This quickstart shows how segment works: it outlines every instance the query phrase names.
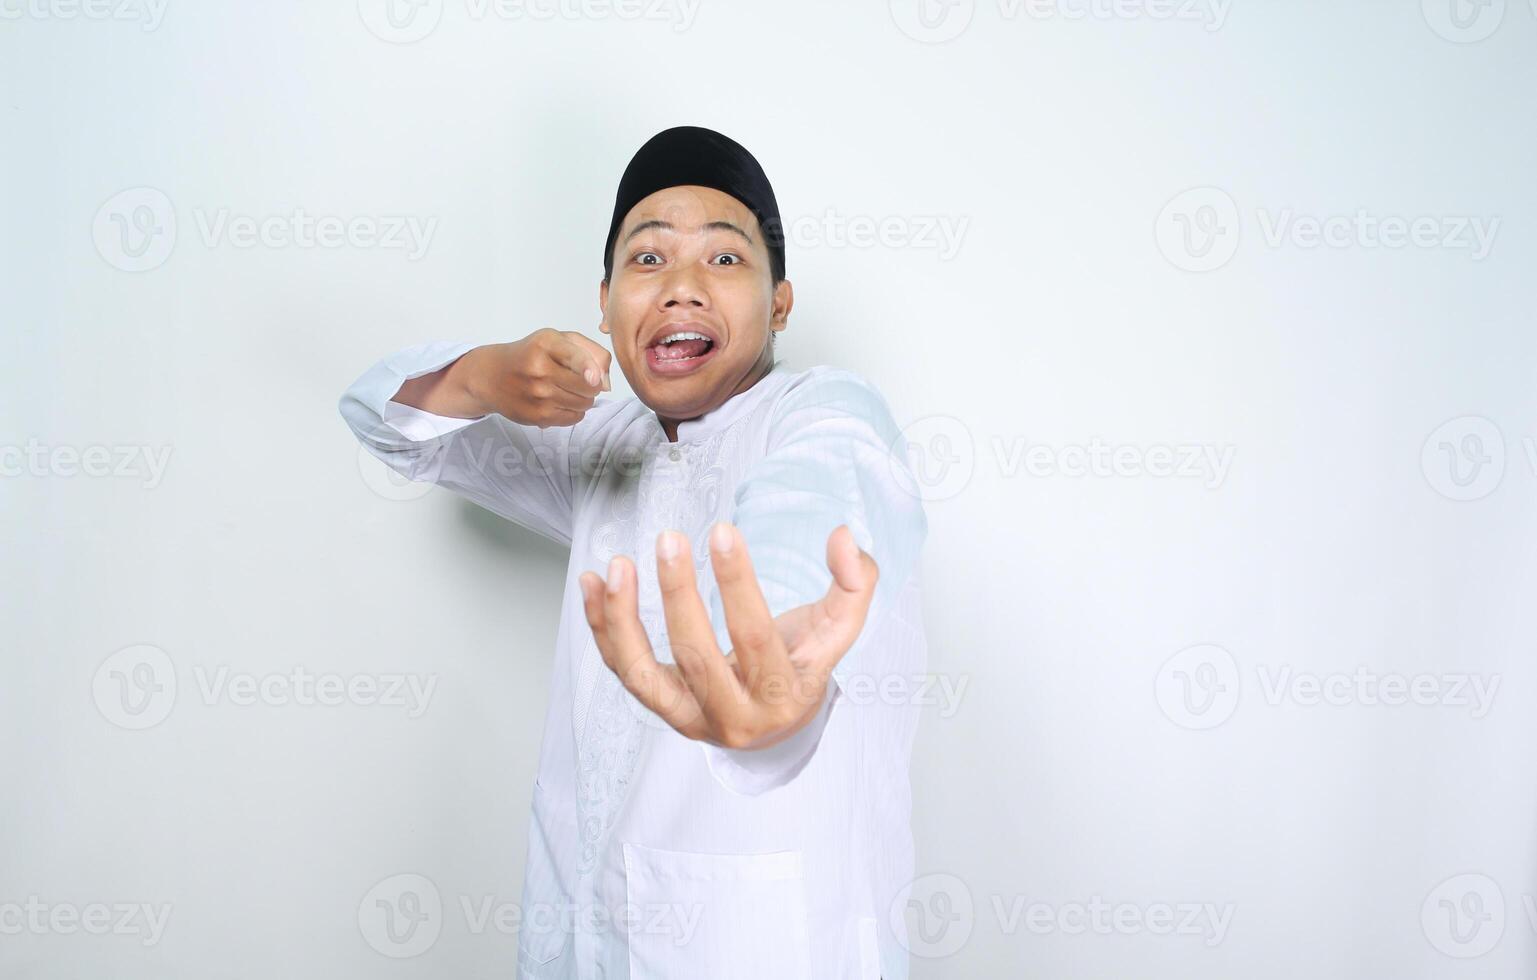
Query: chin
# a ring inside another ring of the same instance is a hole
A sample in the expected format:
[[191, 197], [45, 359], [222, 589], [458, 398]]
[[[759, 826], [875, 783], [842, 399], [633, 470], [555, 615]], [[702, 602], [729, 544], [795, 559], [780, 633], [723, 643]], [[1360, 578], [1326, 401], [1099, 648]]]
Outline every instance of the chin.
[[714, 370], [673, 378], [646, 376], [636, 392], [641, 401], [658, 413], [672, 418], [685, 419], [699, 415], [716, 407], [724, 400], [721, 396], [724, 390], [729, 390], [719, 371]]
[[685, 385], [681, 382], [672, 381], [659, 384], [653, 382], [636, 392], [641, 401], [654, 411], [670, 418], [686, 419], [699, 415], [713, 407], [713, 389], [696, 383]]

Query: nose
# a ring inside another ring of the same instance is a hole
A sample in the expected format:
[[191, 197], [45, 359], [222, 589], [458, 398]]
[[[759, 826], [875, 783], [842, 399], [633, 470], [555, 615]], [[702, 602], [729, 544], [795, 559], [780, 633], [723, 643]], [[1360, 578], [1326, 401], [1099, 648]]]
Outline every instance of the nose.
[[658, 298], [660, 309], [665, 310], [673, 309], [680, 306], [698, 308], [708, 308], [710, 304], [708, 291], [696, 263], [680, 263], [667, 273]]

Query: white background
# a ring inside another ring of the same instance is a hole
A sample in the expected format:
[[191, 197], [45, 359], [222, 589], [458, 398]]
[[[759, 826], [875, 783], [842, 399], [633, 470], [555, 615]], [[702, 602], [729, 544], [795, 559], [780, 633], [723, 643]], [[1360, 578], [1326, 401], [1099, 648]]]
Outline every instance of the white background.
[[[799, 302], [778, 351], [792, 366], [846, 365], [880, 385], [933, 479], [924, 567], [932, 668], [963, 696], [926, 709], [916, 751], [914, 977], [1530, 977], [1534, 959], [1534, 590], [1537, 586], [1537, 340], [1534, 336], [1537, 12], [1526, 0], [1326, 3], [1126, 0], [932, 4], [924, 21], [910, 2], [659, 3], [657, 20], [609, 5], [430, 3], [395, 30], [378, 2], [127, 5], [120, 21], [55, 0], [0, 0], [0, 445], [5, 644], [0, 704], [0, 974], [9, 977], [510, 977], [517, 936], [477, 916], [516, 903], [564, 555], [552, 545], [444, 493], [391, 483], [359, 450], [334, 409], [344, 386], [383, 354], [426, 339], [513, 340], [541, 326], [596, 332], [601, 246], [619, 173], [643, 140], [672, 124], [710, 125], [748, 145], [768, 170], [793, 235], [787, 263]], [[309, 704], [278, 683], [301, 671], [339, 678], [431, 677], [428, 704]], [[421, 254], [358, 234], [338, 248], [278, 236], [297, 213], [349, 222], [408, 216], [433, 230]], [[390, 944], [369, 909], [411, 887], [442, 902], [415, 948]], [[70, 927], [95, 906], [169, 906], [164, 933], [149, 936], [142, 911], [121, 931]], [[1225, 470], [1155, 476], [1163, 446], [1228, 459]], [[1419, 244], [1378, 245], [1377, 224], [1432, 219]], [[1431, 704], [1383, 704], [1372, 696], [1392, 681], [1425, 684]], [[213, 231], [224, 222], [276, 219], [264, 243]], [[270, 696], [244, 705], [220, 681], [265, 678]], [[1481, 712], [1457, 678], [1498, 686]], [[1333, 218], [1334, 245], [1315, 243], [1307, 224]], [[860, 224], [886, 227], [885, 242], [848, 238]], [[1460, 221], [1496, 230], [1480, 249]], [[1092, 467], [1095, 440], [1121, 462]]]

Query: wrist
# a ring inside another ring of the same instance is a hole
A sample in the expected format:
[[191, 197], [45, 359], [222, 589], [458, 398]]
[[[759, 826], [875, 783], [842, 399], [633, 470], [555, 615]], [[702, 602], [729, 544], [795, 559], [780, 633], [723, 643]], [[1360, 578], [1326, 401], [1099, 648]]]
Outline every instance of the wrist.
[[464, 405], [476, 416], [491, 414], [496, 411], [491, 399], [492, 382], [496, 375], [494, 364], [497, 348], [504, 345], [485, 345], [472, 349], [462, 356], [450, 371], [450, 379], [455, 386]]
[[758, 751], [777, 747], [803, 736], [808, 727], [816, 727], [815, 723], [828, 707], [835, 692], [835, 684], [830, 678], [822, 689], [820, 696], [803, 703], [800, 716], [787, 726], [758, 740], [753, 743], [743, 747], [744, 751]]

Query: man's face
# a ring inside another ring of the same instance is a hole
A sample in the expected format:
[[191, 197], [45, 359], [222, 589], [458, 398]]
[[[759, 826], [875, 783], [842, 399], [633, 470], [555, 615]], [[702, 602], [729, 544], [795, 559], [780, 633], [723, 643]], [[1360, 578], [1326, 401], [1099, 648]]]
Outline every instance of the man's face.
[[[773, 283], [768, 250], [756, 218], [744, 204], [723, 192], [700, 186], [679, 186], [658, 191], [636, 204], [624, 219], [615, 241], [611, 279], [600, 287], [601, 331], [611, 335], [615, 359], [640, 400], [662, 417], [683, 421], [712, 410], [750, 386], [773, 366], [769, 335], [784, 328], [793, 300], [789, 282]], [[708, 340], [661, 341], [679, 333], [704, 335]]]

